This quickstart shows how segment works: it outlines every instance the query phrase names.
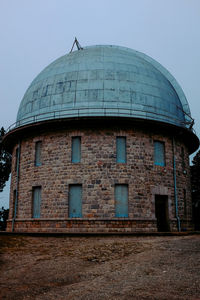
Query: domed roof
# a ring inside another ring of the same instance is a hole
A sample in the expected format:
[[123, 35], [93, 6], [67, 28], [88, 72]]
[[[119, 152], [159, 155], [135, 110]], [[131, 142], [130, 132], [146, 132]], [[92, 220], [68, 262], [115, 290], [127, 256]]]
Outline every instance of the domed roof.
[[36, 122], [60, 118], [107, 116], [136, 118], [152, 120], [168, 123], [179, 126], [185, 127], [190, 118], [190, 110], [186, 99], [182, 90], [176, 81], [168, 71], [158, 63], [151, 58], [142, 53], [127, 48], [116, 46], [102, 46], [92, 46], [72, 52], [57, 59], [43, 70], [33, 81], [26, 92], [22, 100], [18, 111], [17, 120], [17, 127]]

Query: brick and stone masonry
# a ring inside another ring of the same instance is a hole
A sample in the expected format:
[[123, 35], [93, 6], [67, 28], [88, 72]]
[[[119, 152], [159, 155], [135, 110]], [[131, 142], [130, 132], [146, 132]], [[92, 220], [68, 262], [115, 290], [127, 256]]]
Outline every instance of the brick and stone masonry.
[[79, 48], [62, 56], [51, 63], [38, 74], [27, 89], [19, 106], [15, 125], [11, 125], [3, 141], [5, 146], [13, 155], [10, 201], [10, 213], [7, 230], [19, 232], [94, 232], [144, 232], [193, 230], [192, 219], [189, 156], [199, 148], [199, 140], [193, 129], [194, 121], [191, 115], [189, 105], [182, 89], [174, 77], [159, 63], [145, 54], [135, 50], [115, 45], [95, 45]]
[[[86, 128], [77, 126], [72, 128], [52, 129], [41, 131], [36, 129], [32, 134], [25, 135], [21, 143], [18, 194], [18, 202], [17, 213], [14, 225], [14, 231], [19, 232], [141, 232], [154, 232], [158, 231], [155, 213], [155, 195], [167, 195], [169, 230], [177, 232], [177, 222], [175, 212], [174, 181], [173, 148], [172, 135], [165, 132], [135, 126], [121, 127], [103, 126]], [[181, 223], [181, 230], [192, 230], [192, 215], [189, 158], [188, 147], [178, 135], [175, 139], [176, 177], [178, 204], [178, 211]], [[115, 197], [114, 192], [115, 184], [128, 184], [128, 218], [115, 218]], [[82, 218], [69, 218], [69, 184], [82, 184]], [[12, 225], [14, 198], [17, 182], [17, 177], [15, 165], [17, 142], [13, 148], [13, 156], [10, 201], [10, 210], [7, 231], [12, 231]], [[32, 218], [32, 188], [41, 185], [41, 212], [39, 220]], [[116, 136], [126, 136], [126, 143], [127, 163], [116, 163]], [[165, 142], [165, 166], [158, 166], [154, 164], [154, 140]], [[81, 163], [71, 163], [71, 141], [74, 136], [81, 136]], [[35, 167], [35, 144], [38, 140], [42, 142], [41, 165]]]

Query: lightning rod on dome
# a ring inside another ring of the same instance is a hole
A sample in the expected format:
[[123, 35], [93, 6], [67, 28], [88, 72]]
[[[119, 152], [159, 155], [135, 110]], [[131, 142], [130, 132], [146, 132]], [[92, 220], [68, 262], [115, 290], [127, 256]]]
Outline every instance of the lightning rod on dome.
[[78, 50], [83, 50], [83, 49], [78, 41], [76, 37], [75, 38], [75, 39], [72, 46], [70, 53], [72, 52], [75, 44], [76, 44]]

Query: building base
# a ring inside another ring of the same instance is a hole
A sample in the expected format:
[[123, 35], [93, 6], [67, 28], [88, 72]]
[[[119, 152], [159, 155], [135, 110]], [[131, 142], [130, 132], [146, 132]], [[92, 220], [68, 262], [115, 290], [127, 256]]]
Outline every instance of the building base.
[[[12, 220], [7, 220], [7, 232], [13, 232], [42, 233], [104, 233], [123, 233], [146, 232], [158, 232], [156, 219], [119, 219], [80, 219], [36, 219], [19, 219], [14, 221], [14, 227], [12, 224]], [[170, 221], [170, 231], [177, 231], [177, 225], [175, 220]], [[188, 231], [193, 230], [193, 226], [187, 222], [187, 226], [182, 226], [182, 231]]]

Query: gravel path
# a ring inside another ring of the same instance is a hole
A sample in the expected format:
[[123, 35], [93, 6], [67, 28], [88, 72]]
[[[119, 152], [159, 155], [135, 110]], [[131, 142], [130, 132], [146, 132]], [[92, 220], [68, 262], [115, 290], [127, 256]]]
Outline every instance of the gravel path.
[[12, 236], [0, 236], [0, 254], [1, 278], [0, 299], [25, 299], [48, 300], [77, 299], [81, 300], [106, 299], [118, 299], [122, 300], [135, 299], [200, 299], [200, 235], [143, 237], [127, 236], [86, 237], [46, 237]]

